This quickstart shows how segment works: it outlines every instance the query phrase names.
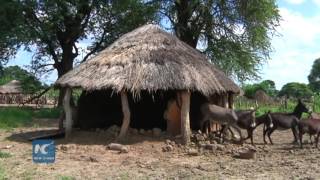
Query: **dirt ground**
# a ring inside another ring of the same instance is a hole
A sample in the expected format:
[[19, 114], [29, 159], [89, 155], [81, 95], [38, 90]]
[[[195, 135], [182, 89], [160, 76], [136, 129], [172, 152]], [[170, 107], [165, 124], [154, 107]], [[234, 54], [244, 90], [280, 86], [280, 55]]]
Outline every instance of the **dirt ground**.
[[[162, 152], [168, 138], [164, 134], [160, 137], [154, 137], [150, 135], [139, 135], [141, 134], [130, 135], [124, 144], [128, 147], [129, 153], [121, 153], [109, 150], [106, 147], [109, 143], [114, 141], [114, 136], [102, 131], [75, 131], [69, 139], [60, 139], [55, 141], [56, 145], [56, 162], [53, 164], [36, 164], [32, 162], [32, 149], [31, 142], [26, 140], [30, 136], [37, 134], [42, 130], [48, 131], [56, 127], [56, 123], [51, 120], [40, 120], [36, 127], [22, 128], [11, 130], [0, 130], [0, 151], [9, 153], [13, 156], [6, 158], [0, 158], [0, 165], [4, 170], [5, 178], [10, 179], [320, 179], [320, 151], [312, 146], [306, 145], [304, 149], [301, 149], [296, 145], [289, 144], [293, 139], [292, 135], [290, 131], [277, 131], [273, 134], [273, 138], [275, 145], [264, 145], [262, 139], [262, 131], [259, 127], [255, 132], [256, 154], [256, 158], [248, 160], [234, 158], [235, 153], [245, 147], [249, 146], [249, 141], [242, 145], [228, 144], [223, 145], [223, 149], [211, 151], [205, 151], [199, 155], [193, 156], [186, 154], [188, 147], [181, 147], [177, 145], [173, 145], [173, 150], [168, 152]], [[305, 136], [305, 141], [309, 138]]]

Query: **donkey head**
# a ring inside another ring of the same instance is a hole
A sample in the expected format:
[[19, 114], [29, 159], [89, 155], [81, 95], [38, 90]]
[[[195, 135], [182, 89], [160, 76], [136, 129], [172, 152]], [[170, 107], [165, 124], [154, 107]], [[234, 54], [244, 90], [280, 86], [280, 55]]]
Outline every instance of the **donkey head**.
[[298, 99], [298, 103], [294, 109], [294, 114], [296, 114], [300, 120], [302, 113], [309, 113], [312, 111], [300, 100], [302, 99]]

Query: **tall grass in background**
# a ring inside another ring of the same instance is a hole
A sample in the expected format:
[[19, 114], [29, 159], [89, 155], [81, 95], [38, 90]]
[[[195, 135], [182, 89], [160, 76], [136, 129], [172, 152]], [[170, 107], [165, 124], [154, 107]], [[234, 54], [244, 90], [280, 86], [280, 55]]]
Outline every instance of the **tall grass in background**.
[[5, 129], [15, 128], [25, 126], [31, 125], [33, 119], [36, 118], [58, 118], [60, 113], [60, 109], [56, 108], [52, 108], [50, 109], [48, 108], [36, 109], [25, 107], [4, 107], [0, 108], [0, 128]]
[[[294, 109], [297, 103], [297, 100], [295, 99], [288, 99], [287, 104], [287, 108], [283, 102], [274, 102], [267, 104], [256, 103], [254, 100], [248, 99], [247, 99], [240, 97], [241, 98], [236, 98], [234, 103], [236, 111], [237, 110], [246, 110], [252, 108], [250, 107], [257, 108], [256, 115], [259, 116], [268, 112], [268, 111], [275, 112], [289, 112], [287, 113], [293, 112]], [[304, 103], [309, 107], [307, 108], [313, 109], [314, 106], [315, 108], [314, 112], [320, 112], [320, 97], [316, 97], [317, 100], [306, 102]], [[308, 116], [306, 115], [308, 114], [304, 114], [304, 117]]]

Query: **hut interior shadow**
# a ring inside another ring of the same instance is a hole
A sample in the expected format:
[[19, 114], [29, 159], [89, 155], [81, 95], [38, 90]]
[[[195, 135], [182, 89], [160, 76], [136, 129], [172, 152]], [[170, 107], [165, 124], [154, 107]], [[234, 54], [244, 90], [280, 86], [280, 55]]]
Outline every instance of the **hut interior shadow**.
[[[81, 129], [86, 130], [98, 128], [105, 129], [113, 125], [121, 126], [123, 116], [122, 112], [120, 95], [115, 93], [110, 90], [101, 90], [99, 91], [92, 91], [88, 92], [84, 91], [81, 95], [78, 102], [78, 118], [75, 125]], [[168, 101], [176, 98], [176, 91], [172, 90], [168, 90], [166, 91], [157, 91], [155, 92], [141, 91], [139, 96], [135, 96], [129, 92], [128, 97], [131, 115], [130, 127], [132, 128], [149, 130], [147, 129], [158, 128], [166, 131], [167, 123], [164, 117], [164, 113], [167, 107]], [[200, 93], [192, 93], [191, 97], [190, 112], [190, 125], [193, 130], [199, 130], [199, 121], [201, 117], [200, 105], [208, 100]]]

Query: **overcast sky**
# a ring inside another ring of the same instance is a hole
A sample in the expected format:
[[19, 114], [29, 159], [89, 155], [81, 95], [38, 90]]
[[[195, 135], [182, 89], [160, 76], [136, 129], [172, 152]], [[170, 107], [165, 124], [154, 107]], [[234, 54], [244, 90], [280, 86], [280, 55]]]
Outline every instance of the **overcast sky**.
[[[271, 54], [271, 59], [265, 64], [263, 66], [261, 70], [261, 75], [262, 79], [258, 81], [269, 79], [275, 81], [277, 89], [279, 89], [285, 84], [289, 82], [295, 82], [308, 83], [307, 77], [309, 73], [314, 60], [320, 57], [320, 0], [281, 0], [277, 1], [282, 19], [278, 31], [281, 36], [273, 37], [272, 42], [273, 51]], [[23, 66], [29, 64], [32, 54], [20, 50], [16, 57], [10, 61], [8, 65], [18, 65]], [[53, 83], [56, 79], [56, 72], [46, 77], [41, 77], [42, 81], [49, 83]]]

